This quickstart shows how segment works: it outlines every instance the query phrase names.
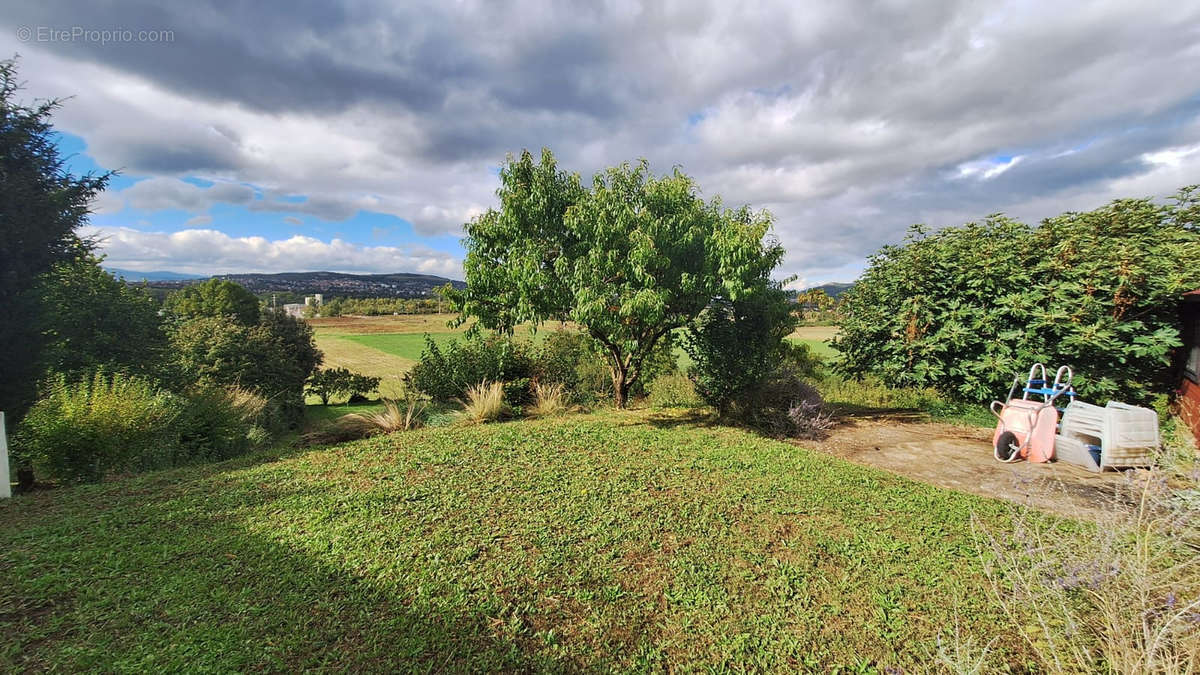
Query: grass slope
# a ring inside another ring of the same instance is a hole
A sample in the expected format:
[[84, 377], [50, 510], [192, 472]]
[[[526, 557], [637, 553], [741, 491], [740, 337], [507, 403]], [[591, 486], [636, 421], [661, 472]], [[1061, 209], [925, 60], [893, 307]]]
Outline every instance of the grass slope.
[[989, 638], [1002, 623], [988, 607], [970, 535], [970, 513], [998, 520], [1010, 506], [939, 489], [727, 428], [696, 427], [639, 413], [611, 413], [453, 429], [429, 429], [296, 454], [160, 473], [112, 483], [25, 495], [0, 506], [0, 662], [12, 669], [223, 670], [324, 668], [341, 670], [618, 669], [904, 665], [926, 660], [939, 632], [961, 626]]

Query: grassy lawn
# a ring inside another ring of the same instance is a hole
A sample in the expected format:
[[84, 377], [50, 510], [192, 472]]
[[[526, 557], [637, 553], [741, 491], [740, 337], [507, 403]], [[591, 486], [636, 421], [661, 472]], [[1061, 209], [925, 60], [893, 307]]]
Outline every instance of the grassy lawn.
[[969, 525], [972, 512], [993, 523], [1005, 523], [1010, 505], [928, 486], [728, 428], [698, 426], [641, 412], [607, 412], [539, 421], [421, 430], [323, 449], [247, 459], [17, 497], [0, 506], [0, 664], [12, 670], [433, 670], [528, 669], [704, 670], [910, 666], [928, 660], [938, 638], [960, 627], [1012, 651], [1021, 647], [988, 603]]
[[310, 405], [306, 407], [306, 420], [309, 425], [315, 427], [325, 423], [331, 422], [347, 414], [354, 413], [366, 414], [382, 410], [384, 406], [379, 402], [366, 403], [350, 405], [351, 404]]
[[[371, 349], [376, 350], [403, 360], [410, 364], [415, 364], [425, 347], [425, 334], [413, 333], [367, 333], [369, 334], [349, 335], [342, 338]], [[463, 335], [458, 332], [428, 333], [439, 347], [453, 340], [463, 340]]]

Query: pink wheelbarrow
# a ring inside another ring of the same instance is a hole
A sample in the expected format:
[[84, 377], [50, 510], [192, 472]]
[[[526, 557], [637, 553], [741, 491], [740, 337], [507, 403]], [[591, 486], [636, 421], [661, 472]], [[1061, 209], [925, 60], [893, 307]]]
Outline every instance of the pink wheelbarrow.
[[1072, 385], [1073, 373], [1067, 365], [1059, 368], [1053, 381], [1048, 380], [1045, 365], [1036, 362], [1030, 369], [1020, 398], [1016, 397], [1020, 381], [1019, 375], [1015, 377], [1006, 401], [993, 401], [989, 409], [999, 420], [993, 436], [994, 455], [997, 460], [1008, 463], [1023, 459], [1037, 463], [1049, 462], [1053, 457], [1060, 410], [1055, 404], [1060, 397], [1074, 398], [1076, 394]]

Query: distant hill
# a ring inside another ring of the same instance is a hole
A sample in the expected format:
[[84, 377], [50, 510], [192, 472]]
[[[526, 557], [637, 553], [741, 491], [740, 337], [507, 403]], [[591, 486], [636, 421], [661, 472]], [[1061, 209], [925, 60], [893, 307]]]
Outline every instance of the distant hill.
[[855, 285], [853, 282], [849, 283], [834, 282], [804, 289], [800, 291], [793, 290], [787, 291], [788, 297], [794, 300], [800, 293], [807, 292], [811, 290], [822, 290], [830, 297], [836, 299]]
[[[372, 274], [352, 274], [320, 271], [265, 274], [254, 273], [242, 274], [220, 274], [213, 277], [234, 281], [256, 294], [271, 293], [292, 293], [298, 295], [324, 294], [333, 297], [365, 298], [370, 297], [394, 297], [411, 298], [431, 295], [435, 289], [448, 283], [457, 289], [465, 288], [464, 282], [433, 275], [406, 273]], [[152, 287], [172, 289], [186, 286], [204, 279], [165, 279], [149, 282]]]
[[837, 298], [842, 294], [854, 286], [854, 282], [846, 283], [833, 282], [817, 286], [812, 289], [805, 289], [808, 290], [822, 290], [832, 298]]
[[192, 274], [179, 273], [168, 271], [151, 271], [143, 272], [109, 267], [105, 267], [106, 271], [119, 278], [123, 278], [127, 281], [133, 282], [148, 281], [176, 281], [205, 278], [200, 275]]

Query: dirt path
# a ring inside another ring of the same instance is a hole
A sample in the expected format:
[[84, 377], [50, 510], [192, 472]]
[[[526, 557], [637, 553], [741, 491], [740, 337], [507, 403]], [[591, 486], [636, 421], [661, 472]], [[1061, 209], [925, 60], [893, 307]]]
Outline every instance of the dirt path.
[[991, 430], [906, 419], [868, 417], [849, 420], [824, 441], [803, 445], [862, 464], [884, 469], [920, 481], [956, 490], [1013, 501], [1070, 517], [1094, 520], [1111, 509], [1117, 487], [1126, 481], [1120, 472], [1091, 473], [1080, 467], [1064, 463], [1036, 464], [1021, 461], [1005, 465], [992, 458]]

